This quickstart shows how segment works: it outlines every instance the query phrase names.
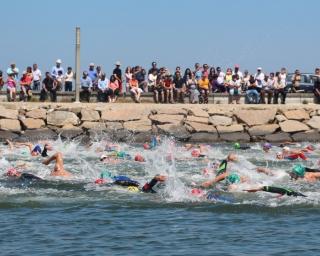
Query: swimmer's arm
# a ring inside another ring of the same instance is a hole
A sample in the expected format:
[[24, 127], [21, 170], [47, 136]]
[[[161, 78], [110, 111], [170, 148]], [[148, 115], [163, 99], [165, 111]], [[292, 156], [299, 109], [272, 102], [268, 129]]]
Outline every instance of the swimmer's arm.
[[167, 180], [167, 176], [163, 175], [157, 175], [153, 178], [156, 180], [160, 182], [163, 182]]
[[254, 193], [260, 191], [261, 191], [264, 189], [261, 187], [257, 188], [249, 189], [242, 190], [250, 193]]
[[14, 146], [13, 144], [10, 140], [6, 140], [6, 141], [8, 144], [10, 148], [10, 150], [13, 150]]
[[257, 167], [256, 171], [259, 173], [263, 173], [267, 175], [272, 176], [273, 175], [272, 171], [266, 168], [262, 167]]
[[223, 180], [227, 177], [228, 174], [226, 173], [222, 173], [224, 174], [219, 175], [213, 179], [213, 180], [202, 183], [202, 187], [209, 187], [216, 183], [217, 183]]

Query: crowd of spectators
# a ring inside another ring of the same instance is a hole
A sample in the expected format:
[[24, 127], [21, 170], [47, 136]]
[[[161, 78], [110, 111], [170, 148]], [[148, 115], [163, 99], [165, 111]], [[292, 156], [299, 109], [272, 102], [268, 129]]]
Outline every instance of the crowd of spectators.
[[[81, 89], [80, 94], [81, 101], [90, 102], [92, 92], [96, 92], [98, 102], [116, 102], [119, 95], [130, 95], [136, 103], [140, 103], [142, 93], [153, 93], [154, 103], [186, 103], [184, 102], [205, 104], [209, 103], [209, 96], [218, 93], [226, 93], [230, 104], [240, 104], [240, 97], [245, 97], [245, 103], [262, 104], [278, 104], [280, 99], [280, 104], [285, 104], [287, 92], [287, 69], [283, 68], [277, 72], [265, 73], [262, 68], [258, 67], [255, 73], [251, 74], [246, 70], [242, 72], [238, 64], [231, 68], [227, 68], [225, 72], [219, 67], [196, 63], [193, 69], [187, 68], [183, 71], [178, 65], [172, 73], [165, 67], [158, 68], [157, 63], [153, 62], [148, 72], [140, 66], [128, 67], [122, 73], [121, 64], [118, 60], [109, 79], [100, 66], [90, 63], [88, 69], [81, 74], [80, 85]], [[57, 99], [57, 91], [64, 91], [69, 92], [74, 91], [74, 83], [75, 75], [71, 67], [68, 67], [66, 73], [62, 65], [62, 61], [58, 59], [50, 72], [46, 72], [43, 78], [37, 64], [27, 67], [20, 78], [18, 69], [13, 62], [6, 71], [7, 79], [5, 80], [0, 70], [0, 90], [4, 87], [7, 91], [8, 101], [16, 101], [17, 93], [20, 101], [31, 101], [33, 91], [40, 91], [40, 101], [45, 101], [49, 98], [54, 103]], [[317, 68], [313, 77], [315, 102], [320, 104], [320, 69]], [[295, 70], [290, 79], [292, 84], [291, 91], [296, 92], [300, 90], [301, 74], [299, 70]]]

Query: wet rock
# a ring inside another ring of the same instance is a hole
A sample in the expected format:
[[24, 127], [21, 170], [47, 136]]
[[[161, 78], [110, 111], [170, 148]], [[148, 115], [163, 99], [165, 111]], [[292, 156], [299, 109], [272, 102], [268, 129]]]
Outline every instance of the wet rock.
[[45, 126], [45, 124], [44, 120], [40, 119], [28, 118], [24, 118], [26, 119], [22, 119], [21, 121], [25, 129], [37, 129], [44, 128]]
[[284, 111], [283, 113], [286, 118], [292, 120], [297, 120], [299, 121], [306, 120], [310, 119], [309, 114], [303, 109], [300, 109], [296, 110], [292, 110]]
[[249, 134], [252, 136], [260, 136], [274, 133], [279, 127], [279, 125], [277, 124], [265, 124], [267, 125], [262, 125], [254, 126], [249, 128]]
[[281, 142], [292, 141], [292, 140], [289, 133], [285, 133], [281, 132], [281, 133], [272, 134], [268, 135], [265, 136], [265, 140], [271, 142]]
[[19, 132], [21, 131], [21, 127], [20, 122], [19, 120], [7, 119], [1, 119], [0, 122], [0, 128], [1, 130], [5, 130], [15, 132]]
[[60, 136], [65, 138], [68, 139], [73, 139], [75, 138], [83, 133], [83, 130], [80, 128], [76, 126], [69, 124], [65, 125], [59, 131]]
[[55, 126], [62, 127], [66, 125], [78, 125], [80, 121], [76, 114], [66, 111], [53, 111], [47, 115], [47, 124]]
[[151, 120], [147, 119], [143, 119], [145, 120], [133, 121], [125, 122], [123, 125], [123, 127], [129, 131], [135, 132], [144, 132], [151, 131]]
[[316, 142], [320, 141], [320, 135], [318, 131], [316, 130], [311, 130], [309, 131], [303, 132], [299, 132], [292, 135], [293, 140], [298, 142], [307, 141], [312, 142]]
[[123, 129], [123, 125], [119, 122], [106, 122], [105, 125], [106, 123], [107, 130], [118, 130]]
[[41, 108], [42, 109], [34, 109], [26, 113], [26, 117], [37, 119], [44, 119], [45, 121], [46, 117], [46, 110]]
[[9, 140], [14, 140], [18, 138], [19, 136], [19, 135], [10, 131], [0, 131], [0, 141], [3, 142], [8, 139]]
[[234, 132], [230, 133], [224, 133], [220, 134], [220, 140], [231, 142], [236, 142], [234, 141], [241, 142], [250, 142], [250, 137], [247, 133], [243, 132]]
[[211, 133], [199, 132], [191, 135], [191, 138], [187, 141], [194, 143], [211, 143], [219, 141], [219, 137], [217, 133]]
[[305, 124], [301, 122], [293, 120], [288, 120], [280, 123], [280, 127], [283, 132], [289, 132], [289, 133], [293, 132], [297, 132], [310, 130], [310, 128]]
[[27, 138], [26, 141], [30, 141], [45, 140], [45, 139], [49, 140], [53, 140], [57, 139], [58, 135], [53, 131], [52, 130], [47, 128], [42, 128], [44, 129], [31, 130], [27, 130], [20, 136]]
[[244, 123], [245, 123], [250, 126], [260, 125], [265, 124], [272, 123], [275, 118], [276, 113], [276, 109], [261, 109], [263, 110], [257, 109], [243, 109], [241, 110], [236, 110], [234, 115], [238, 118], [237, 119]]
[[105, 130], [106, 128], [106, 127], [105, 123], [101, 122], [95, 122], [85, 121], [81, 126], [81, 128], [87, 129], [100, 130]]
[[231, 125], [233, 121], [232, 118], [226, 116], [214, 115], [209, 118], [209, 123], [213, 124], [215, 126], [221, 125], [222, 126], [226, 126]]
[[166, 135], [172, 136], [179, 140], [183, 140], [182, 141], [189, 139], [191, 136], [189, 132], [187, 131], [186, 127], [179, 125], [168, 124], [164, 124], [162, 125], [157, 125], [158, 128], [160, 133], [164, 133]]

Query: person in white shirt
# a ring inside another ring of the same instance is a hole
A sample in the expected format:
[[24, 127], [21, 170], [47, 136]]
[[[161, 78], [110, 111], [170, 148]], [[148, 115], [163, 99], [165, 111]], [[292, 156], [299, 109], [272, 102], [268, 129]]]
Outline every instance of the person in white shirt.
[[260, 93], [261, 90], [263, 85], [263, 82], [265, 78], [264, 72], [263, 74], [262, 69], [263, 68], [259, 67], [257, 69], [257, 73], [255, 74], [254, 79], [256, 80], [256, 84], [258, 92]]
[[276, 72], [275, 80], [274, 85], [274, 97], [273, 102], [274, 104], [278, 104], [278, 99], [280, 94], [281, 96], [281, 104], [285, 104], [286, 96], [286, 92], [285, 88], [286, 86], [285, 81], [281, 78], [281, 74], [280, 72]]
[[157, 75], [157, 71], [155, 70], [153, 70], [152, 73], [151, 72], [148, 76], [148, 85], [149, 91], [155, 90], [153, 89], [156, 87]]
[[56, 61], [56, 65], [52, 68], [51, 76], [55, 79], [58, 75], [58, 72], [61, 71], [62, 73], [62, 75], [64, 75], [64, 71], [63, 67], [61, 67], [62, 62], [61, 59], [59, 59]]
[[238, 75], [237, 74], [233, 74], [235, 75], [232, 75], [232, 79], [229, 83], [229, 104], [234, 104], [234, 102], [235, 100], [237, 105], [238, 104], [240, 103], [240, 96], [241, 84], [241, 80], [240, 80]]
[[274, 77], [274, 73], [270, 73], [269, 77], [266, 76], [267, 79], [265, 88], [265, 93], [267, 94], [268, 104], [271, 104], [272, 99], [274, 91], [274, 85], [275, 81]]
[[233, 75], [238, 75], [238, 77], [241, 81], [243, 79], [243, 75], [241, 71], [240, 72], [240, 67], [237, 63], [234, 68]]
[[217, 84], [218, 92], [225, 92], [226, 90], [226, 88], [224, 84], [225, 76], [226, 76], [224, 72], [222, 72], [220, 67], [217, 67], [216, 72], [217, 70]]
[[64, 76], [64, 81], [65, 89], [66, 93], [68, 91], [72, 91], [73, 84], [74, 74], [72, 70], [72, 67], [68, 67], [67, 70], [67, 71]]
[[39, 68], [38, 67], [37, 63], [33, 64], [33, 68], [32, 72], [33, 76], [33, 89], [34, 91], [38, 91], [40, 90], [42, 74]]
[[101, 78], [98, 79], [98, 85], [97, 83], [98, 91], [98, 101], [101, 102], [107, 102], [108, 98], [109, 90], [109, 81], [106, 77], [106, 75], [105, 73], [101, 73]]
[[282, 83], [286, 85], [285, 86], [287, 85], [287, 80], [286, 82], [287, 74], [286, 68], [281, 68], [280, 74], [280, 78]]

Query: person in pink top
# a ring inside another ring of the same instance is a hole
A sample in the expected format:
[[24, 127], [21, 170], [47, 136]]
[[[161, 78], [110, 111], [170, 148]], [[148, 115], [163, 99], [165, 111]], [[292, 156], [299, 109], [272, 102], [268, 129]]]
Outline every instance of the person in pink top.
[[115, 103], [114, 102], [116, 101], [119, 94], [119, 83], [117, 79], [116, 79], [114, 75], [113, 74], [110, 78], [109, 89], [109, 97], [108, 95], [109, 102]]
[[31, 67], [28, 67], [26, 72], [25, 70], [23, 73], [22, 79], [21, 77], [20, 82], [21, 89], [20, 93], [20, 100], [23, 101], [30, 100], [32, 95], [31, 86], [33, 79], [32, 71]]
[[12, 73], [13, 74], [8, 74], [8, 78], [6, 84], [7, 84], [7, 88], [8, 100], [9, 102], [17, 100], [16, 99], [16, 83], [14, 78], [14, 74]]

